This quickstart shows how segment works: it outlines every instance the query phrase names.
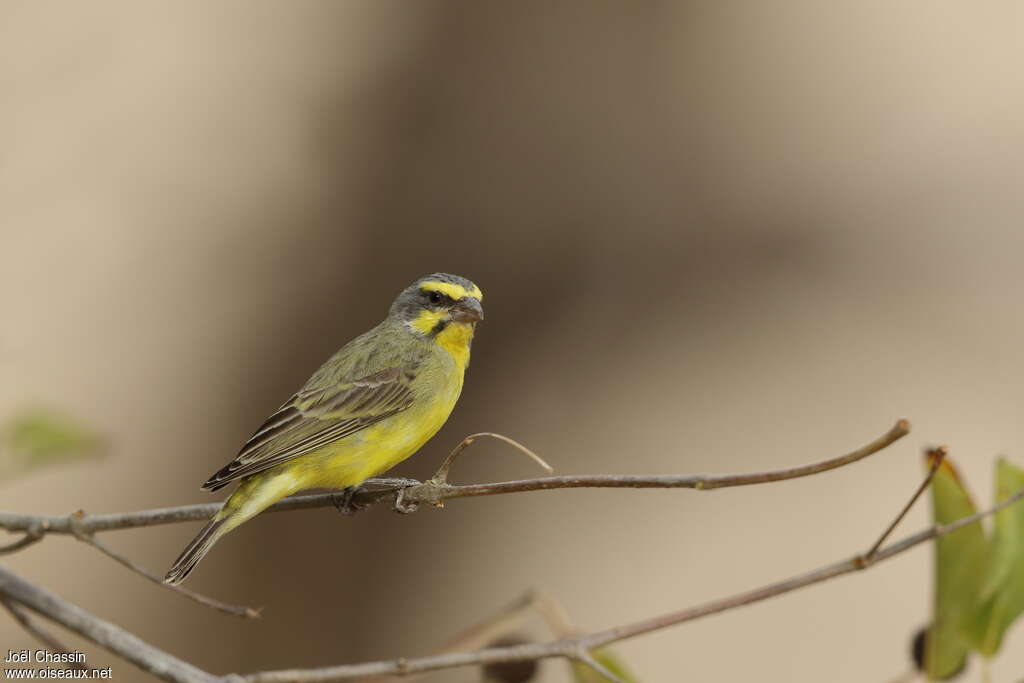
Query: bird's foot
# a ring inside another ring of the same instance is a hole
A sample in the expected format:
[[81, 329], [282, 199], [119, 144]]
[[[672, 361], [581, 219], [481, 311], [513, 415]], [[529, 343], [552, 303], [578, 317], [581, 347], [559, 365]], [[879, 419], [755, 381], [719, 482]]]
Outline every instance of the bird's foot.
[[377, 489], [393, 489], [406, 488], [423, 483], [418, 480], [409, 478], [389, 478], [385, 477], [377, 478], [376, 477], [365, 480], [362, 485], [363, 487]]
[[406, 501], [405, 496], [406, 490], [412, 486], [418, 485], [421, 483], [413, 480], [413, 484], [400, 487], [396, 490], [393, 505], [393, 510], [400, 514], [409, 514], [417, 511], [419, 507], [419, 503], [414, 501]]
[[344, 489], [339, 493], [335, 494], [334, 499], [335, 506], [340, 513], [347, 516], [351, 516], [362, 509], [368, 507], [368, 504], [360, 504], [355, 501], [356, 496], [366, 491], [362, 486], [351, 486]]

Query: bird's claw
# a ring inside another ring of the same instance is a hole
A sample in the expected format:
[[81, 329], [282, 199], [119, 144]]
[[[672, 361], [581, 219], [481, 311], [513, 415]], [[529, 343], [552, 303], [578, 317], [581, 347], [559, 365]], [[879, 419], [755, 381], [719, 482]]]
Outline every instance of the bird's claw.
[[384, 492], [390, 489], [394, 489], [394, 503], [393, 508], [397, 513], [406, 514], [417, 511], [419, 502], [406, 502], [405, 497], [405, 491], [412, 487], [422, 485], [420, 481], [413, 479], [395, 479], [376, 478], [367, 480], [361, 485], [348, 487], [335, 494], [334, 503], [339, 512], [345, 515], [352, 515], [361, 510], [369, 507], [370, 503], [359, 503], [355, 500], [360, 494], [373, 493], [378, 493], [382, 490], [373, 487], [385, 486]]
[[362, 485], [368, 488], [372, 486], [375, 490], [378, 486], [382, 489], [392, 489], [405, 488], [418, 485], [422, 483], [418, 480], [410, 478], [386, 478], [376, 477], [365, 480]]
[[338, 511], [343, 515], [350, 516], [367, 507], [367, 504], [360, 504], [355, 501], [355, 497], [366, 490], [361, 486], [351, 486], [346, 488], [334, 497], [334, 504]]
[[381, 490], [394, 490], [394, 496], [393, 510], [401, 514], [408, 514], [416, 511], [419, 506], [419, 502], [407, 502], [405, 499], [405, 491], [412, 487], [418, 486], [422, 484], [419, 480], [408, 478], [371, 478], [362, 483], [372, 488], [369, 490], [380, 490], [376, 487], [385, 487]]
[[418, 510], [419, 506], [419, 502], [405, 502], [405, 492], [410, 487], [406, 486], [396, 490], [393, 507], [394, 511], [400, 514], [409, 514]]

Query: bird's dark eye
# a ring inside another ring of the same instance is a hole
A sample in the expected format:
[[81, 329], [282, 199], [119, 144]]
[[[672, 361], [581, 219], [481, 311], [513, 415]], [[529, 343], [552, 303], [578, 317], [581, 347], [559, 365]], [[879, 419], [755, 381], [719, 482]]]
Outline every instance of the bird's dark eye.
[[433, 291], [429, 293], [429, 301], [433, 304], [440, 304], [442, 301], [442, 296], [438, 291]]

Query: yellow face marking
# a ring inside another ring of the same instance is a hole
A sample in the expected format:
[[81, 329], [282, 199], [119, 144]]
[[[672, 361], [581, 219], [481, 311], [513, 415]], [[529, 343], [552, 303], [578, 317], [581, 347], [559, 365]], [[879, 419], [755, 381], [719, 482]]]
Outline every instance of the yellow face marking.
[[448, 318], [449, 315], [447, 311], [436, 311], [428, 309], [421, 309], [416, 319], [412, 320], [409, 324], [420, 333], [426, 335], [430, 334], [439, 322]]
[[437, 281], [428, 281], [420, 285], [420, 291], [436, 291], [446, 295], [457, 301], [466, 296], [470, 296], [482, 301], [483, 295], [479, 287], [475, 286], [468, 290], [460, 285], [452, 283]]
[[435, 336], [434, 341], [451, 354], [459, 367], [464, 369], [468, 364], [470, 353], [470, 344], [473, 338], [474, 330], [472, 324], [452, 322], [447, 311], [435, 311], [428, 309], [422, 309], [416, 319], [408, 324], [422, 334], [427, 335], [431, 334], [439, 322], [447, 321], [447, 324], [442, 331]]

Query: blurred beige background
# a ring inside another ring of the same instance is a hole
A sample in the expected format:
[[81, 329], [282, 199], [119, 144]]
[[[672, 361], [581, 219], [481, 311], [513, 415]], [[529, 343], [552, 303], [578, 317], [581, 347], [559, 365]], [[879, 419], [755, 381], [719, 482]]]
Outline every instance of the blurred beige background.
[[[486, 309], [463, 399], [443, 433], [397, 473], [423, 477], [466, 432], [496, 429], [542, 452], [562, 473], [746, 471], [792, 465], [844, 452], [877, 436], [904, 415], [916, 431], [892, 450], [847, 470], [796, 482], [703, 494], [687, 491], [562, 491], [463, 501], [403, 518], [379, 507], [349, 519], [324, 509], [258, 519], [225, 539], [195, 574], [190, 586], [223, 599], [267, 606], [259, 624], [223, 617], [147, 584], [72, 540], [55, 538], [7, 559], [5, 565], [208, 670], [227, 673], [422, 654], [532, 586], [551, 592], [586, 628], [603, 628], [751, 587], [848, 556], [867, 545], [917, 485], [923, 444], [947, 442], [981, 501], [990, 499], [992, 455], [1004, 453], [1024, 463], [1022, 269], [1024, 86], [1021, 4], [1012, 2], [510, 3], [381, 1], [67, 2], [1, 0], [0, 5], [0, 378], [0, 415], [31, 403], [56, 404], [108, 434], [115, 448], [106, 460], [41, 471], [2, 485], [0, 508], [31, 512], [114, 511], [212, 500], [197, 487], [338, 346], [380, 320], [396, 292], [420, 275], [442, 269], [472, 277], [486, 291]], [[618, 649], [644, 681], [886, 682], [908, 670], [908, 636], [928, 615], [930, 550], [922, 548], [869, 572], [622, 644]], [[107, 535], [108, 543], [161, 573], [196, 530], [195, 524]], [[534, 475], [531, 464], [496, 444], [481, 444], [453, 476], [463, 482]], [[1024, 672], [1024, 627], [1017, 625], [994, 667], [994, 682], [1012, 683]], [[0, 648], [34, 647], [12, 623], [0, 618]], [[563, 664], [546, 663], [541, 681], [567, 681]], [[470, 683], [478, 674], [464, 669], [431, 680]], [[143, 676], [124, 663], [113, 663], [122, 681]], [[921, 506], [903, 531], [928, 522]], [[113, 661], [87, 643], [94, 664]]]

